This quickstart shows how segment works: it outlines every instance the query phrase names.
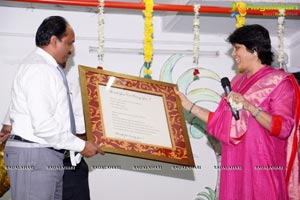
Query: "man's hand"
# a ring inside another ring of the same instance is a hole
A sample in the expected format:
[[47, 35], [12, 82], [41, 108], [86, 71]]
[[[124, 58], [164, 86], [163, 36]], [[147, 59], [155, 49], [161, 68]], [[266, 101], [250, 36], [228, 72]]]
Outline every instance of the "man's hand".
[[90, 141], [86, 141], [84, 149], [80, 152], [81, 155], [88, 158], [89, 157], [91, 157], [98, 153], [102, 154], [103, 156], [104, 154], [105, 153], [101, 150], [100, 146], [96, 145], [94, 142]]

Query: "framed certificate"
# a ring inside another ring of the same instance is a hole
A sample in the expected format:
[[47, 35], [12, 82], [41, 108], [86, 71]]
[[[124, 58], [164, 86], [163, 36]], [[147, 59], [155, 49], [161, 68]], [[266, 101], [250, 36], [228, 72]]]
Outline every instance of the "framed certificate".
[[181, 103], [174, 90], [177, 85], [118, 73], [84, 66], [79, 66], [80, 81], [83, 101], [83, 105], [86, 124], [87, 138], [94, 141], [101, 146], [103, 151], [112, 153], [172, 163], [183, 165], [194, 166], [194, 161], [188, 136], [182, 107]]

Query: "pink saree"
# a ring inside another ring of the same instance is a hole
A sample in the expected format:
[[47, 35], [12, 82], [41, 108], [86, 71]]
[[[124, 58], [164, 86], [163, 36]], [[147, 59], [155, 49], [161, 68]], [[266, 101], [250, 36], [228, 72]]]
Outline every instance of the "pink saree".
[[235, 121], [227, 102], [223, 98], [215, 112], [211, 118], [207, 126], [207, 131], [222, 142], [222, 160], [219, 169], [221, 170], [220, 185], [220, 200], [240, 200], [271, 199], [285, 200], [289, 199], [286, 183], [287, 157], [292, 153], [287, 154], [288, 139], [292, 131], [294, 124], [296, 96], [295, 91], [295, 86], [287, 73], [267, 67], [265, 67], [250, 77], [246, 78], [246, 73], [241, 74], [234, 77], [231, 83], [233, 91], [243, 94], [248, 101], [272, 115], [272, 130], [271, 132], [262, 127], [252, 116], [249, 112], [243, 110], [239, 110], [240, 120]]

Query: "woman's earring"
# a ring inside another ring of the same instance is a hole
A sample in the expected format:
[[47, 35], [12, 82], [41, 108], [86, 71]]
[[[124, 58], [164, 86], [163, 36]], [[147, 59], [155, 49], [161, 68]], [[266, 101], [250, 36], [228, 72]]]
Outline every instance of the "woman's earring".
[[254, 50], [252, 54], [255, 56], [257, 56], [257, 51]]

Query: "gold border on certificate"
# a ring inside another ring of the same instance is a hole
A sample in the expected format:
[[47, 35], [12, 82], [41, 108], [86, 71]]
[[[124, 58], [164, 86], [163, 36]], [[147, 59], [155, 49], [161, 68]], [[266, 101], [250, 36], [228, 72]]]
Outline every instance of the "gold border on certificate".
[[102, 144], [102, 149], [106, 152], [136, 157], [178, 164], [182, 165], [195, 166], [194, 161], [186, 126], [182, 107], [179, 99], [175, 93], [174, 88], [178, 89], [177, 85], [169, 83], [147, 79], [79, 65], [79, 70], [84, 112], [86, 124], [87, 138], [94, 141], [98, 144]]

